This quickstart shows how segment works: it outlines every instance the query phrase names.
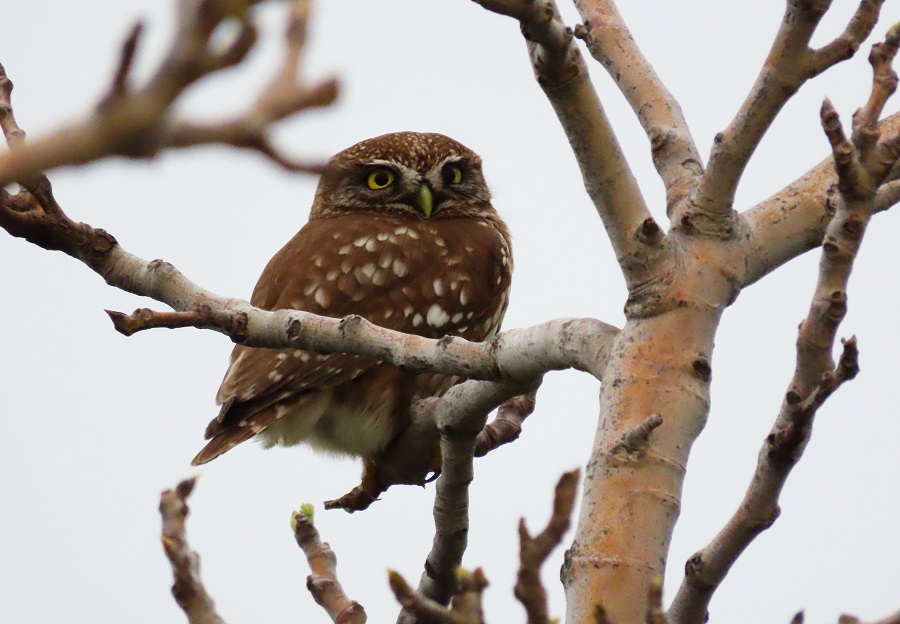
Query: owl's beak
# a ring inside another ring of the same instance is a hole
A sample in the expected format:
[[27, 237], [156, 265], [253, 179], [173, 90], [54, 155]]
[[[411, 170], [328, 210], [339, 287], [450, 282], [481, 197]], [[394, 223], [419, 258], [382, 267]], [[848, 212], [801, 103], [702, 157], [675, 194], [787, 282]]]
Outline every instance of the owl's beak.
[[420, 186], [417, 197], [418, 206], [426, 218], [430, 218], [433, 210], [433, 194], [427, 183], [422, 183]]

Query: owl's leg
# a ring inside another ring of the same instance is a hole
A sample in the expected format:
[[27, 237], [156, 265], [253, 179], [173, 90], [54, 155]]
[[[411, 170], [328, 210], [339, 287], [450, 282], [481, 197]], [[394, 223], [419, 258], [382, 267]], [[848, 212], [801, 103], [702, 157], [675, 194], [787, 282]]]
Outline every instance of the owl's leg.
[[363, 463], [363, 472], [360, 484], [348, 493], [336, 499], [326, 501], [324, 505], [326, 509], [343, 509], [349, 513], [367, 509], [388, 487], [380, 484], [378, 477], [378, 458], [364, 458]]

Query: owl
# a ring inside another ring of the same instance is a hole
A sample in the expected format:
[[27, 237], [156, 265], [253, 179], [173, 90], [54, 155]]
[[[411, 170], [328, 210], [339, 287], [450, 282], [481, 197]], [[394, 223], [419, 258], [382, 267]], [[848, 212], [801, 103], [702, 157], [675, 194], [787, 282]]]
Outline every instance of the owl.
[[[356, 314], [379, 326], [431, 338], [453, 335], [480, 342], [496, 334], [506, 311], [513, 267], [509, 230], [492, 206], [478, 155], [450, 137], [432, 133], [402, 132], [371, 138], [340, 152], [329, 161], [319, 183], [308, 222], [267, 264], [252, 294], [251, 304], [266, 310], [295, 309], [335, 318]], [[461, 379], [448, 375], [414, 373], [369, 357], [340, 353], [320, 354], [300, 349], [262, 349], [237, 345], [216, 398], [222, 409], [205, 431], [208, 442], [191, 463], [204, 464], [254, 435], [266, 446], [306, 444], [327, 452], [376, 459], [410, 423], [410, 406], [419, 399], [441, 395]]]

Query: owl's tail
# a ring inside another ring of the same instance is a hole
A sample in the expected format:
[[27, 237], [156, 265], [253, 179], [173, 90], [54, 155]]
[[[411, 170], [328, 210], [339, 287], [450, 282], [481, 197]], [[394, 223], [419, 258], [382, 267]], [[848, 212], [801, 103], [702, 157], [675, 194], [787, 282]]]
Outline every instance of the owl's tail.
[[234, 427], [215, 435], [193, 459], [190, 464], [195, 466], [207, 463], [255, 435], [253, 428], [249, 427]]

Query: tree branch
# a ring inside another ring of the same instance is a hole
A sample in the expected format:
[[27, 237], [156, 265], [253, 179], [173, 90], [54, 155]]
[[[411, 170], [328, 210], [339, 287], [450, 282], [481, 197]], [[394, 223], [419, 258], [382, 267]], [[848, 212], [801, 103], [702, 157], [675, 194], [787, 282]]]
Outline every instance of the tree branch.
[[870, 59], [874, 72], [872, 93], [867, 103], [855, 114], [853, 140], [847, 139], [836, 112], [827, 99], [822, 107], [821, 122], [832, 147], [840, 194], [835, 214], [826, 231], [817, 284], [808, 314], [800, 326], [797, 344], [796, 370], [775, 423], [760, 452], [755, 474], [739, 508], [712, 542], [688, 561], [683, 582], [669, 611], [669, 616], [674, 624], [703, 624], [710, 599], [738, 557], [756, 536], [771, 525], [779, 515], [778, 498], [791, 470], [801, 457], [811, 436], [814, 417], [825, 400], [845, 381], [854, 378], [858, 371], [858, 354], [855, 337], [843, 342], [843, 352], [836, 367], [831, 359], [837, 330], [847, 311], [847, 288], [851, 271], [869, 220], [874, 213], [877, 190], [900, 157], [900, 140], [897, 135], [881, 140], [877, 121], [886, 100], [896, 87], [897, 79], [889, 67], [900, 45], [900, 29], [891, 29], [885, 43], [874, 46]]
[[590, 80], [585, 62], [569, 28], [565, 28], [554, 0], [474, 0], [488, 10], [515, 18], [520, 22], [536, 78], [559, 118], [580, 167], [586, 189], [601, 218], [629, 285], [643, 280], [633, 263], [633, 257], [648, 250], [636, 235], [643, 223], [652, 217]]
[[234, 119], [218, 123], [201, 124], [183, 121], [174, 123], [166, 129], [165, 144], [170, 147], [183, 147], [193, 145], [215, 143], [256, 150], [287, 170], [317, 174], [323, 171], [324, 163], [305, 163], [292, 160], [279, 152], [268, 136], [269, 129], [274, 123], [294, 114], [311, 108], [330, 106], [336, 99], [339, 91], [337, 80], [332, 78], [310, 86], [304, 85], [300, 79], [300, 68], [309, 20], [310, 0], [294, 0], [285, 33], [285, 57], [281, 68], [269, 86], [246, 113]]
[[195, 486], [196, 477], [180, 482], [176, 488], [164, 491], [161, 495], [159, 508], [162, 519], [162, 533], [161, 538], [164, 551], [171, 565], [175, 581], [172, 590], [175, 600], [185, 613], [190, 624], [225, 624], [216, 612], [213, 600], [206, 592], [199, 574], [199, 555], [190, 549], [186, 539], [185, 523], [189, 510], [186, 501]]
[[532, 392], [511, 398], [499, 406], [496, 417], [481, 430], [476, 438], [475, 457], [481, 457], [502, 446], [518, 439], [524, 420], [533, 413], [536, 405], [536, 397], [537, 389]]
[[548, 608], [545, 590], [540, 578], [540, 569], [549, 555], [561, 542], [571, 523], [571, 516], [576, 501], [578, 480], [580, 470], [563, 473], [556, 487], [552, 515], [547, 525], [541, 533], [533, 537], [529, 534], [524, 518], [520, 519], [519, 527], [520, 545], [520, 562], [514, 594], [526, 610], [528, 624], [549, 624]]
[[696, 182], [703, 170], [702, 160], [679, 104], [662, 82], [640, 50], [612, 0], [576, 0], [576, 5], [584, 23], [575, 28], [574, 33], [577, 38], [584, 40], [592, 56], [605, 67], [636, 114], [650, 141], [653, 162], [667, 190], [667, 211], [670, 215], [672, 209]]
[[306, 556], [312, 573], [307, 578], [307, 587], [317, 604], [323, 607], [335, 624], [364, 624], [367, 618], [364, 608], [356, 601], [352, 601], [346, 596], [338, 579], [336, 570], [337, 558], [328, 543], [322, 542], [319, 534], [313, 523], [312, 505], [303, 505], [300, 511], [292, 512], [291, 525], [296, 541]]
[[[134, 26], [125, 41], [118, 66], [105, 95], [91, 115], [29, 144], [0, 155], [0, 186], [27, 179], [60, 166], [83, 164], [111, 156], [150, 157], [165, 148], [215, 142], [250, 148], [272, 158], [276, 163], [294, 170], [318, 171], [319, 165], [295, 163], [279, 153], [266, 136], [269, 124], [307, 108], [331, 104], [337, 96], [337, 84], [332, 78], [310, 88], [303, 86], [287, 74], [298, 67], [308, 9], [308, 0], [296, 0], [289, 31], [286, 61], [276, 80], [247, 114], [232, 121], [208, 125], [170, 122], [172, 104], [184, 91], [204, 77], [240, 63], [256, 42], [256, 31], [249, 14], [250, 8], [262, 0], [185, 0], [179, 3], [176, 36], [162, 61], [144, 85], [135, 89], [129, 88], [132, 60], [140, 41], [141, 25]], [[223, 50], [211, 44], [211, 37], [220, 24], [230, 20], [238, 22], [238, 33]]]
[[750, 158], [772, 122], [785, 104], [805, 82], [839, 62], [850, 58], [873, 29], [878, 19], [883, 0], [862, 0], [847, 28], [834, 42], [817, 51], [809, 49], [809, 43], [820, 21], [830, 7], [831, 0], [811, 0], [807, 2], [787, 2], [781, 26], [760, 74], [744, 103], [726, 130], [716, 136], [706, 172], [701, 181], [695, 201], [697, 211], [714, 215], [725, 215], [732, 208], [736, 188]]

